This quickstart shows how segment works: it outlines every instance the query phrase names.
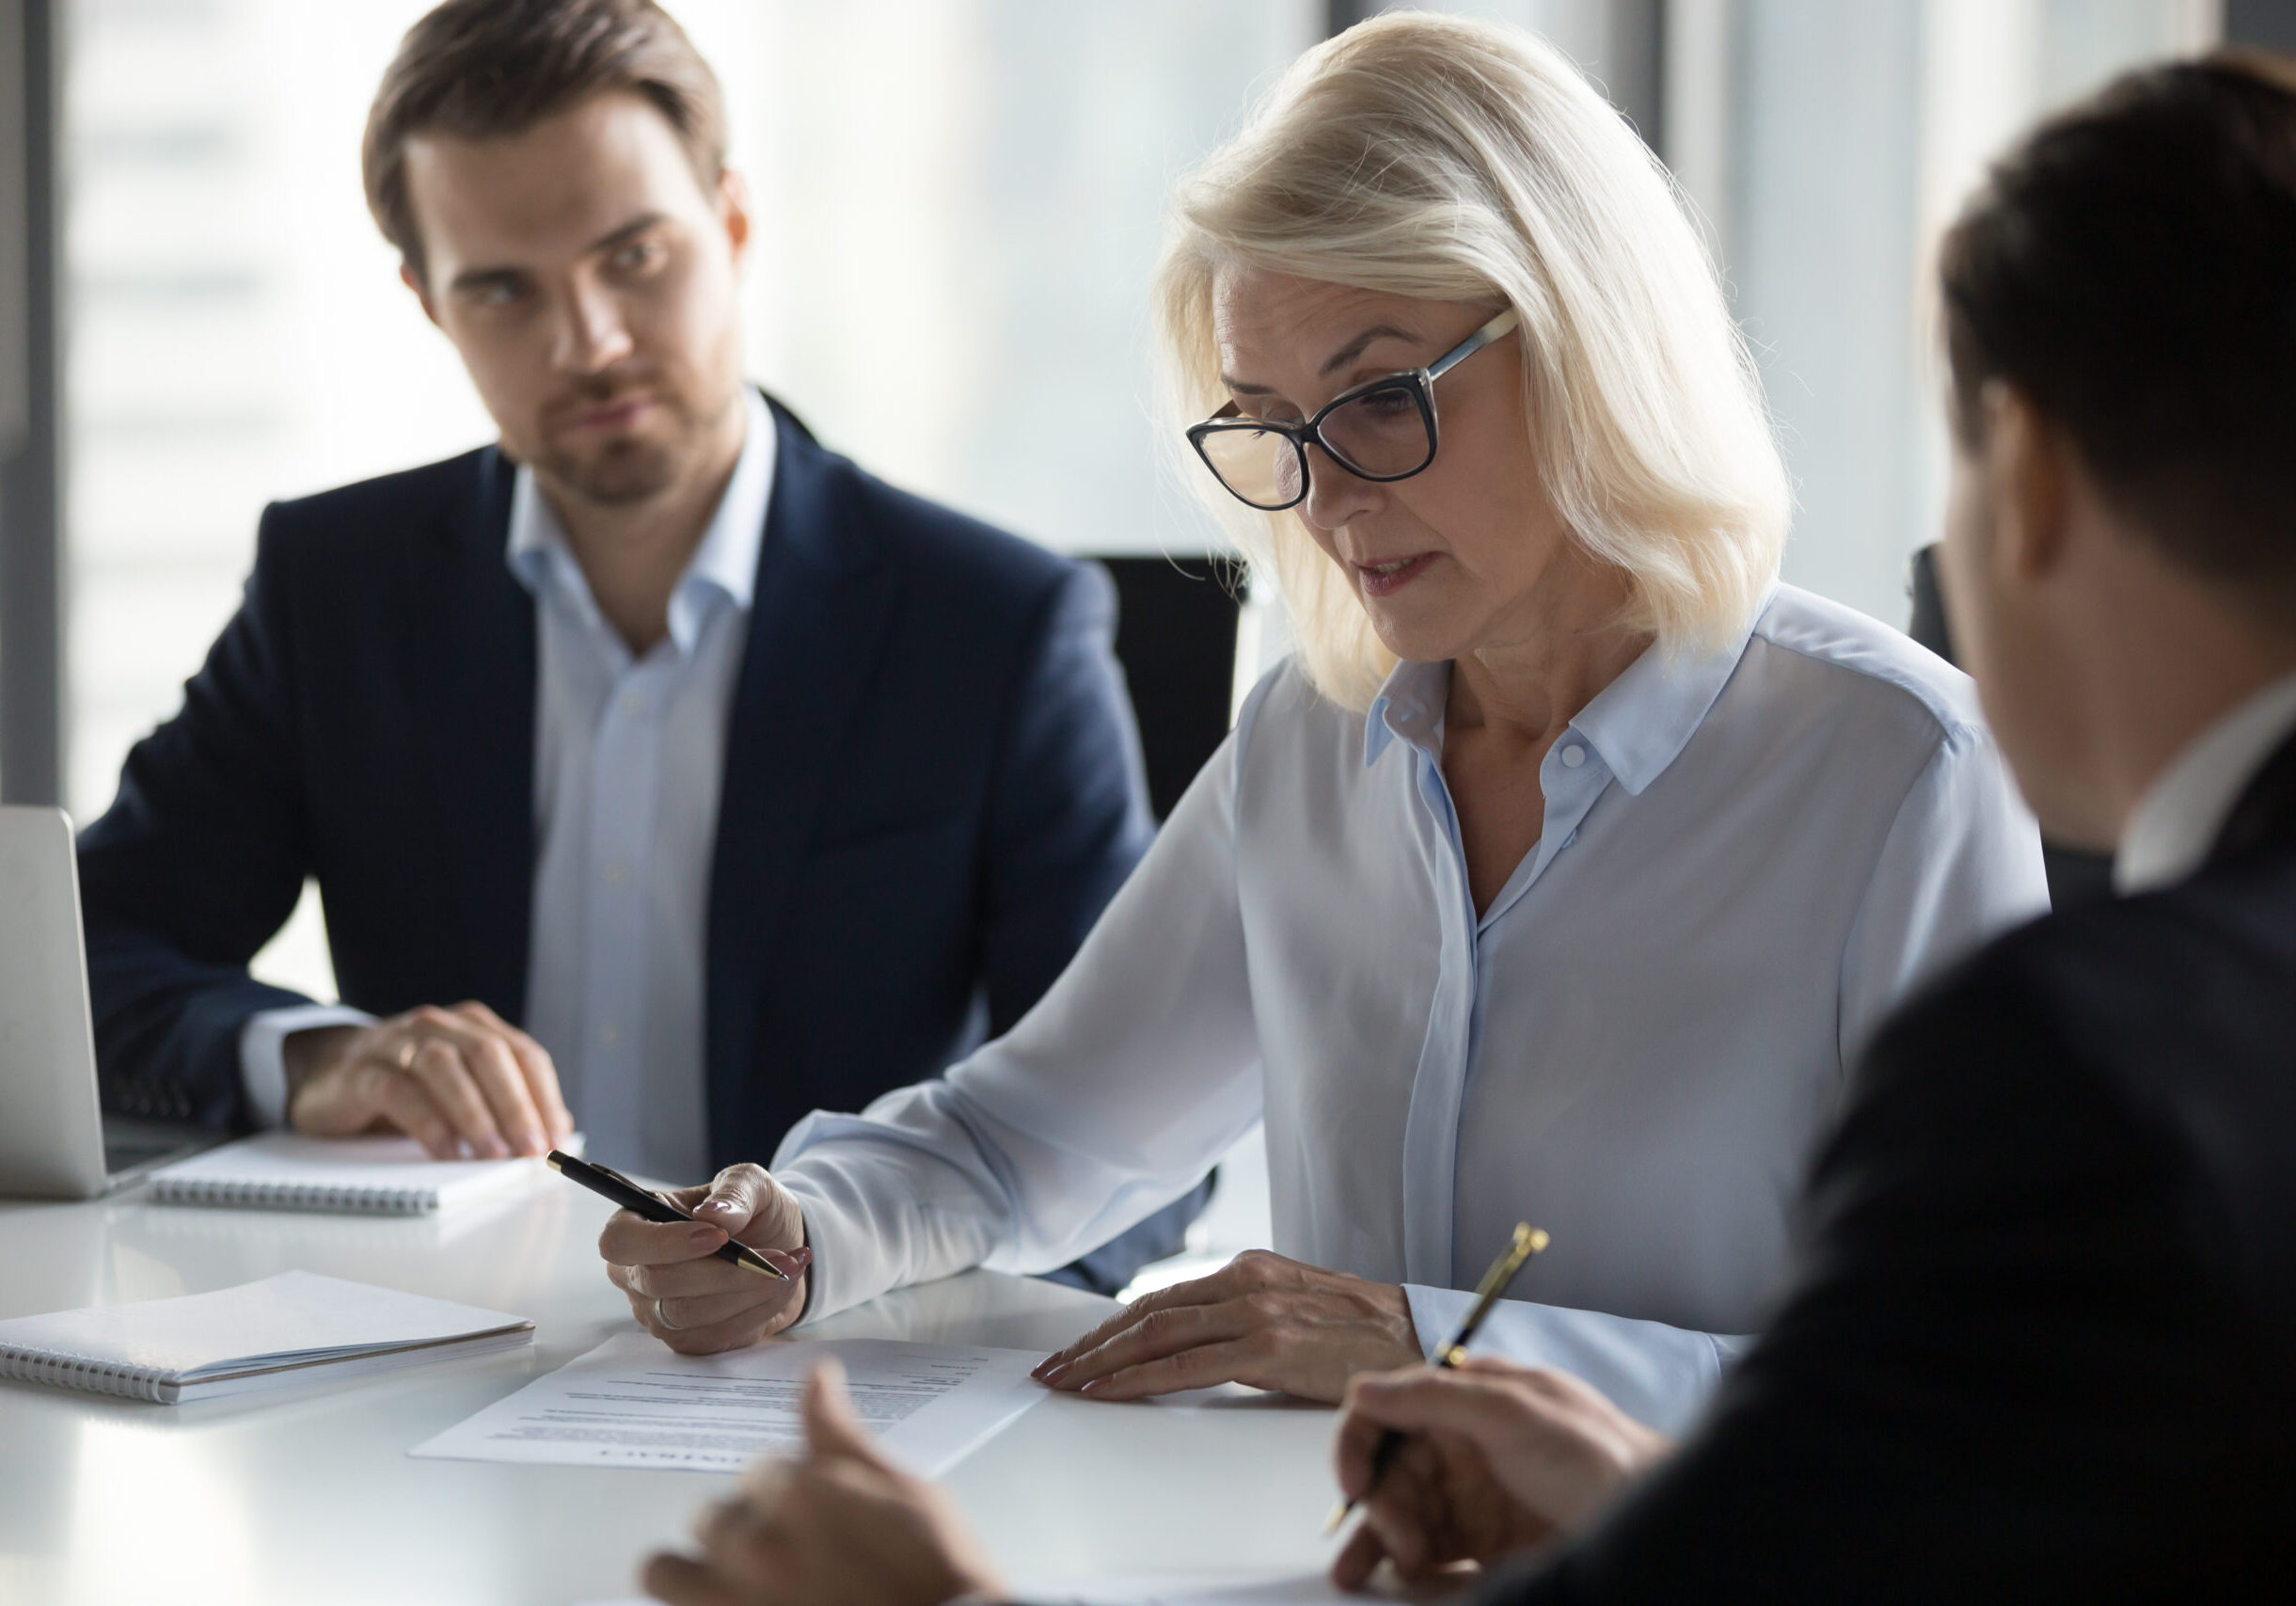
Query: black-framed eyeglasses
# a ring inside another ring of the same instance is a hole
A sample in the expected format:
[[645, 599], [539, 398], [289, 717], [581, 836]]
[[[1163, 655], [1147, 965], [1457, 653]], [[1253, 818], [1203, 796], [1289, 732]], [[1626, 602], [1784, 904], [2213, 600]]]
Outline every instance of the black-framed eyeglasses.
[[1515, 329], [1520, 318], [1512, 307], [1496, 315], [1427, 366], [1377, 378], [1345, 391], [1299, 424], [1243, 416], [1236, 403], [1185, 431], [1191, 445], [1226, 489], [1248, 505], [1263, 511], [1283, 511], [1304, 501], [1309, 488], [1306, 449], [1312, 442], [1356, 478], [1380, 483], [1401, 481], [1422, 472], [1433, 463], [1440, 437], [1432, 389], [1433, 382], [1478, 351]]

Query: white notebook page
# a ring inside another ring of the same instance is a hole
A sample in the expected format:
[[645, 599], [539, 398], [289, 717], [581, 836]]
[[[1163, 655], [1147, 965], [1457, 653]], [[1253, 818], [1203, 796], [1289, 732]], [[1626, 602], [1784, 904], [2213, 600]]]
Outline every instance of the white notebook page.
[[110, 1364], [148, 1369], [186, 1380], [247, 1365], [422, 1344], [530, 1325], [515, 1315], [301, 1271], [290, 1271], [252, 1283], [205, 1294], [91, 1308], [0, 1321], [0, 1346], [38, 1353], [82, 1357]]
[[152, 1202], [299, 1205], [304, 1208], [416, 1213], [450, 1208], [468, 1201], [531, 1185], [548, 1173], [541, 1159], [432, 1160], [412, 1137], [320, 1138], [285, 1132], [266, 1132], [201, 1153], [151, 1173]]

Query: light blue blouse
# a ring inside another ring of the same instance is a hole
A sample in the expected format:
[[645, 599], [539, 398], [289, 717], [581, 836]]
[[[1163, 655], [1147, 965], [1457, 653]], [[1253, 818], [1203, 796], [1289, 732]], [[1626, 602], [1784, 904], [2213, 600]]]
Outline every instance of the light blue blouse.
[[1554, 1236], [1481, 1341], [1491, 1351], [1576, 1371], [1644, 1420], [1673, 1429], [1696, 1413], [1740, 1335], [1756, 1329], [1787, 1268], [1791, 1212], [1810, 1147], [1833, 1114], [1860, 1044], [1908, 987], [2047, 903], [2036, 831], [2007, 778], [1964, 676], [1886, 626], [1781, 586], [1746, 634], [1724, 649], [1672, 657], [1654, 647], [1587, 706], [1543, 761], [1544, 836], [1485, 913], [1476, 915], [1440, 755], [1449, 665], [1401, 664], [1366, 718], [1324, 700], [1289, 665], [1269, 676], [1063, 978], [1020, 1025], [938, 1080], [886, 1096], [859, 1117], [816, 1113], [787, 1137], [774, 1167], [803, 1205], [816, 1259], [811, 1316], [976, 1263], [1026, 1271], [1054, 1267], [1181, 1193], [1257, 1119], [1266, 1121], [1275, 1248], [1294, 1258], [1406, 1287], [1423, 1344], [1440, 1344], [1518, 1219]]

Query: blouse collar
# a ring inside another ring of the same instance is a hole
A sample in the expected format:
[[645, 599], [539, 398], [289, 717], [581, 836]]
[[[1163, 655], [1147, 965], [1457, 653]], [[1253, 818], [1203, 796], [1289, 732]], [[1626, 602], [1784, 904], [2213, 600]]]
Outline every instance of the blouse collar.
[[[1569, 725], [1594, 752], [1629, 794], [1639, 795], [1668, 769], [1695, 734], [1735, 669], [1769, 600], [1766, 596], [1750, 620], [1724, 644], [1670, 650], [1655, 642], [1574, 717]], [[1439, 759], [1451, 663], [1401, 660], [1390, 673], [1367, 713], [1364, 750], [1366, 767], [1376, 763], [1396, 738]]]

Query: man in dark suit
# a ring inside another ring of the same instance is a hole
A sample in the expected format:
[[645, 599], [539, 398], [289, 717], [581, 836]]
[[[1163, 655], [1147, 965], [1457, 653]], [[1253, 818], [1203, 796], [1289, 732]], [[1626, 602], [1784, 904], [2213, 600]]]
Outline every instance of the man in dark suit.
[[[674, 24], [648, 0], [451, 0], [411, 29], [376, 96], [364, 150], [368, 199], [426, 313], [455, 345], [500, 432], [498, 447], [267, 510], [245, 601], [171, 720], [130, 755], [117, 802], [80, 844], [100, 1054], [108, 1101], [122, 1111], [335, 1134], [404, 1129], [436, 1153], [537, 1153], [581, 1122], [600, 1155], [659, 1177], [701, 1176], [761, 1152], [812, 1108], [856, 1109], [1011, 1025], [1050, 984], [1144, 849], [1150, 830], [1131, 713], [1110, 650], [1113, 596], [1102, 575], [871, 479], [742, 381], [736, 275], [750, 227], [715, 78]], [[320, 883], [344, 1008], [322, 1007], [250, 979], [245, 962], [283, 922], [309, 875]], [[1103, 1288], [1178, 1242], [1186, 1202], [1078, 1272]]]
[[[1544, 1548], [1481, 1602], [2288, 1600], [2296, 1553], [2296, 70], [2267, 58], [2223, 58], [2142, 72], [2045, 127], [2003, 162], [1945, 245], [1943, 274], [1956, 453], [1945, 555], [1955, 628], [2023, 791], [2057, 839], [2113, 849], [2122, 898], [2047, 918], [2001, 940], [1903, 1010], [1871, 1047], [1845, 1119], [1816, 1164], [1801, 1280], [1679, 1451], [1575, 1379], [1488, 1362], [1357, 1379], [1338, 1442], [1340, 1485], [1370, 1509], [1337, 1566], [1351, 1586], [1386, 1558], [1410, 1574]], [[671, 1602], [826, 1599], [784, 1582], [829, 1578], [824, 1558], [869, 1553], [837, 1571], [845, 1598], [916, 1606], [997, 1584], [944, 1505], [888, 1465], [816, 1380], [812, 1456], [707, 1519], [702, 1558], [657, 1557], [647, 1582]], [[1373, 1448], [1388, 1426], [1414, 1436], [1374, 1484]]]

